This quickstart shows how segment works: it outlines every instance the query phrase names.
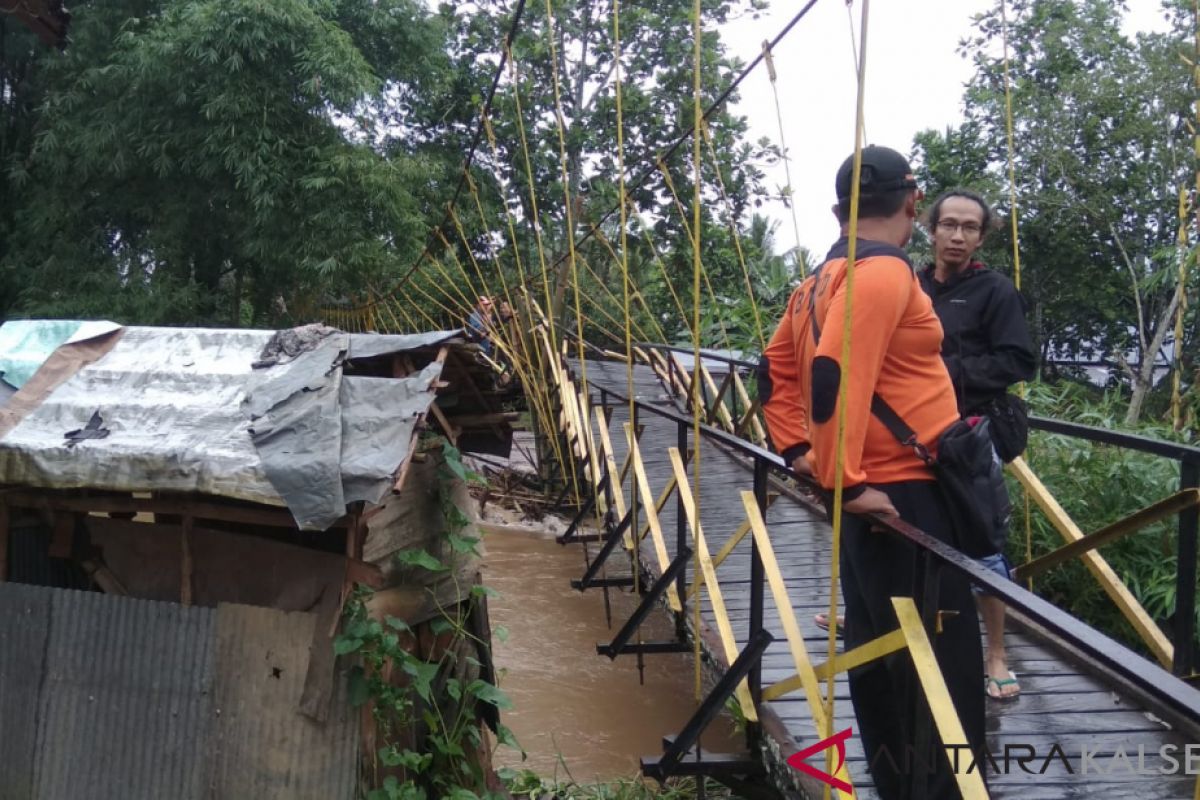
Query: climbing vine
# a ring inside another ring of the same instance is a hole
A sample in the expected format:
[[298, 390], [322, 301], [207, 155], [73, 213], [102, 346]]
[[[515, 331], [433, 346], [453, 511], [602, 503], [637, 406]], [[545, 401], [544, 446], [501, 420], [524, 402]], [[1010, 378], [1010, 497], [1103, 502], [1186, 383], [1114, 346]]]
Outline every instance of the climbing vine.
[[[472, 607], [492, 591], [481, 585], [472, 585], [467, 593], [455, 592], [470, 601], [437, 608], [437, 614], [418, 630], [398, 617], [372, 618], [366, 605], [372, 590], [359, 586], [347, 601], [341, 634], [333, 642], [337, 655], [357, 655], [358, 662], [349, 670], [349, 699], [355, 707], [368, 706], [376, 727], [378, 748], [373, 755], [388, 774], [365, 794], [367, 800], [499, 800], [503, 795], [489, 790], [481, 717], [512, 706], [500, 689], [482, 677], [490, 644], [470, 629]], [[457, 449], [440, 437], [426, 444], [441, 448], [442, 460], [438, 473], [438, 499], [444, 522], [442, 554], [422, 549], [401, 550], [394, 556], [399, 564], [426, 572], [432, 578], [454, 577], [457, 560], [479, 555], [479, 539], [466, 533], [471, 521], [453, 500], [453, 487], [460, 482], [479, 482], [483, 479], [466, 468]], [[498, 742], [520, 749], [511, 732], [497, 721], [495, 727]], [[422, 655], [422, 639], [432, 640]]]

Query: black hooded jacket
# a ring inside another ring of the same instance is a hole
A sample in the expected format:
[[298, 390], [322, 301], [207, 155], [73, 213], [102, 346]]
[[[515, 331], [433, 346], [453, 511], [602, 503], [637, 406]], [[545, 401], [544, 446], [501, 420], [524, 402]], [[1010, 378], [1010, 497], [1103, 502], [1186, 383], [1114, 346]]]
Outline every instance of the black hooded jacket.
[[992, 399], [1004, 394], [1011, 385], [1031, 378], [1035, 375], [1036, 357], [1025, 317], [1025, 301], [1008, 278], [975, 262], [943, 284], [934, 280], [934, 265], [929, 265], [919, 272], [921, 286], [930, 297], [944, 330], [942, 355], [955, 388], [960, 412], [964, 415], [978, 411]]

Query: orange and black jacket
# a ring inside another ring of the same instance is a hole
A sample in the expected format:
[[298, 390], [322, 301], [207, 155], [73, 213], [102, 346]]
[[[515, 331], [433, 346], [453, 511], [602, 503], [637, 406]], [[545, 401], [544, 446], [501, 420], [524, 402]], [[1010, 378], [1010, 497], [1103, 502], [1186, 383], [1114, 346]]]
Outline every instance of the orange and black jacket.
[[938, 436], [958, 418], [954, 392], [941, 355], [942, 327], [905, 253], [899, 247], [868, 240], [858, 240], [850, 323], [851, 356], [847, 365], [842, 360], [846, 298], [847, 238], [836, 242], [821, 267], [793, 293], [780, 324], [767, 347], [760, 368], [760, 397], [772, 442], [788, 463], [805, 454], [820, 485], [830, 490], [834, 486], [837, 437], [839, 384], [843, 370], [848, 370], [843, 484], [847, 500], [858, 496], [867, 485], [932, 479], [932, 473], [910, 448], [903, 446], [871, 412], [872, 395], [877, 394], [909, 425], [934, 456]]

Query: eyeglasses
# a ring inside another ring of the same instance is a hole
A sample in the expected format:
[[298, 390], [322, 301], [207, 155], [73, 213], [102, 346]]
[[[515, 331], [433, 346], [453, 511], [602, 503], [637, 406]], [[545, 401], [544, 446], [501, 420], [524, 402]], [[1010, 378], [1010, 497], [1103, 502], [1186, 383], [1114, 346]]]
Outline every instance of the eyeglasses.
[[982, 230], [982, 226], [973, 222], [969, 222], [961, 223], [949, 220], [942, 220], [937, 223], [937, 229], [943, 233], [948, 234], [953, 234], [960, 229], [965, 236], [976, 236], [980, 234]]

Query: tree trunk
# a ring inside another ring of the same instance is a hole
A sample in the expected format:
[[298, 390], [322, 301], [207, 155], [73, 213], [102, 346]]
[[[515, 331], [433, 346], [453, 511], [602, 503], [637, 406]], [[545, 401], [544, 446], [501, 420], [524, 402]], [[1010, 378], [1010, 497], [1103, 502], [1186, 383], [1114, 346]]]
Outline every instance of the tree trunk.
[[1156, 330], [1150, 344], [1141, 354], [1141, 362], [1137, 375], [1131, 375], [1133, 382], [1133, 389], [1129, 407], [1124, 421], [1127, 426], [1136, 425], [1140, 418], [1146, 397], [1153, 387], [1154, 368], [1156, 355], [1162, 347], [1170, 322], [1181, 299], [1184, 288], [1180, 283], [1157, 322]]

